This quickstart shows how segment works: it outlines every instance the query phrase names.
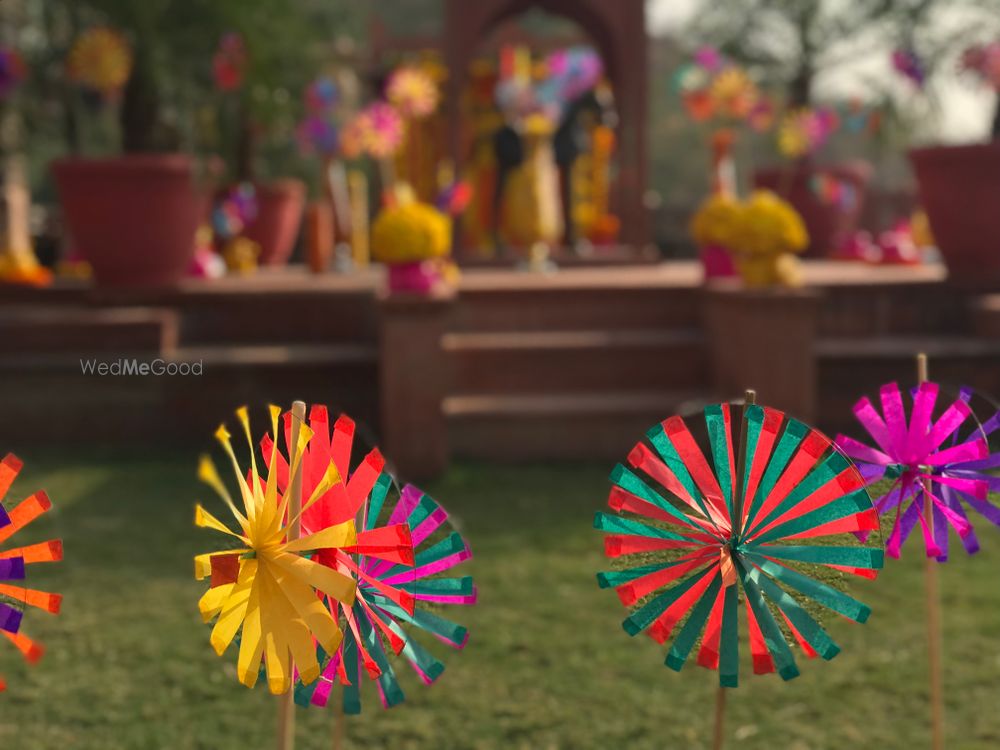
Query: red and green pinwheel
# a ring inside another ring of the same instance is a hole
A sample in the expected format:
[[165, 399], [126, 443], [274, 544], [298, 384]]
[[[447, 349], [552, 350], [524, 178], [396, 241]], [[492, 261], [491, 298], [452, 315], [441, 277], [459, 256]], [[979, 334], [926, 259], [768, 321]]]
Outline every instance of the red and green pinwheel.
[[[331, 427], [326, 407], [316, 405], [310, 411], [308, 424], [314, 434], [303, 457], [303, 491], [308, 494], [331, 460], [342, 478], [302, 515], [302, 530], [308, 535], [352, 519], [357, 523], [357, 546], [317, 551], [315, 560], [357, 580], [357, 591], [354, 603], [327, 601], [334, 617], [344, 623], [344, 639], [333, 654], [319, 653], [325, 666], [319, 679], [310, 684], [296, 683], [295, 698], [299, 706], [327, 706], [336, 683], [342, 686], [342, 706], [347, 715], [361, 712], [360, 687], [363, 673], [374, 682], [384, 708], [401, 704], [405, 697], [391, 661], [401, 655], [425, 684], [432, 684], [444, 672], [444, 665], [407, 630], [423, 631], [457, 650], [466, 646], [468, 630], [421, 605], [474, 604], [477, 595], [471, 577], [440, 576], [472, 556], [467, 544], [458, 533], [448, 528], [448, 514], [435, 500], [408, 484], [394, 501], [393, 478], [385, 471], [385, 460], [376, 447], [352, 468], [351, 457], [356, 423], [342, 414]], [[288, 480], [288, 464], [278, 459], [278, 487], [283, 490]], [[269, 436], [261, 443], [265, 454], [271, 449]], [[290, 432], [290, 414], [285, 416], [285, 430]]]
[[720, 672], [721, 687], [738, 685], [739, 611], [743, 608], [755, 674], [777, 672], [787, 681], [800, 673], [791, 647], [796, 643], [808, 657], [833, 658], [840, 650], [816, 618], [823, 607], [856, 622], [865, 622], [871, 609], [838, 588], [844, 573], [874, 579], [883, 561], [883, 550], [860, 543], [854, 533], [878, 529], [878, 517], [858, 471], [825, 435], [775, 409], [749, 404], [745, 407], [745, 441], [734, 441], [732, 408], [724, 403], [703, 410], [711, 465], [684, 419], [676, 415], [655, 426], [613, 472], [609, 505], [616, 513], [597, 513], [594, 527], [607, 533], [604, 550], [610, 558], [625, 558], [627, 567], [598, 574], [599, 586], [614, 589], [630, 613], [622, 625], [631, 636], [645, 631], [658, 643], [671, 642], [665, 665], [679, 672], [697, 646], [697, 664]]
[[[989, 439], [1000, 426], [1000, 413], [994, 414], [980, 425], [969, 406], [974, 393], [965, 387], [941, 406], [940, 385], [925, 381], [911, 392], [908, 420], [904, 396], [896, 382], [885, 385], [880, 389], [881, 414], [869, 398], [861, 398], [853, 408], [854, 414], [876, 444], [870, 446], [844, 435], [837, 436], [837, 445], [856, 461], [867, 483], [890, 481], [875, 502], [879, 514], [893, 516], [892, 530], [886, 544], [887, 555], [899, 558], [901, 547], [919, 522], [927, 555], [943, 562], [948, 559], [949, 527], [954, 529], [968, 553], [978, 552], [979, 543], [966, 508], [976, 512], [992, 524], [1000, 526], [1000, 509], [989, 501], [988, 492], [1000, 490], [1000, 479], [993, 474], [1000, 465], [1000, 453], [990, 453]], [[926, 518], [929, 506], [932, 518]]]
[[[18, 649], [29, 663], [35, 663], [43, 654], [44, 648], [21, 631], [24, 608], [31, 607], [55, 614], [60, 611], [62, 596], [56, 594], [24, 588], [24, 584], [29, 566], [36, 563], [55, 562], [62, 559], [62, 543], [57, 539], [29, 545], [0, 550], [0, 633]], [[50, 509], [51, 503], [44, 491], [37, 491], [9, 509], [0, 502], [0, 545]], [[20, 471], [23, 463], [13, 455], [8, 453], [0, 463], [0, 501], [4, 498]], [[6, 683], [0, 677], [0, 691], [6, 690]]]

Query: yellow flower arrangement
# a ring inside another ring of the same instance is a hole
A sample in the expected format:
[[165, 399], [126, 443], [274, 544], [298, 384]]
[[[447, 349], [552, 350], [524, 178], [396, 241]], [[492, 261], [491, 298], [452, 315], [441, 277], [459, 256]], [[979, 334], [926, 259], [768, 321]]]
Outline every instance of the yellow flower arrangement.
[[409, 201], [383, 209], [375, 220], [372, 229], [371, 245], [373, 257], [378, 261], [389, 264], [409, 263], [443, 257], [449, 254], [451, 243], [451, 220], [447, 215], [428, 204], [416, 201]]
[[799, 286], [802, 282], [798, 261], [793, 254], [802, 252], [808, 245], [809, 237], [802, 218], [792, 206], [772, 192], [760, 190], [754, 192], [739, 215], [737, 238], [733, 247], [738, 270], [745, 284], [750, 287], [773, 286]]
[[742, 68], [731, 67], [718, 74], [712, 82], [709, 92], [714, 111], [729, 117], [738, 119], [747, 116], [758, 98], [757, 88], [746, 72]]
[[693, 238], [700, 247], [719, 246], [729, 249], [735, 248], [738, 243], [739, 233], [742, 228], [742, 215], [745, 209], [738, 199], [730, 195], [722, 193], [715, 193], [704, 200], [692, 219], [690, 225], [690, 231]]
[[754, 256], [777, 255], [802, 252], [807, 246], [809, 239], [805, 225], [800, 215], [789, 203], [770, 191], [760, 190], [753, 192], [746, 204], [744, 210], [739, 213], [738, 239], [734, 249], [742, 255]]
[[100, 92], [106, 96], [112, 95], [125, 85], [131, 72], [133, 61], [132, 53], [125, 39], [118, 31], [105, 27], [95, 27], [83, 32], [75, 42], [68, 55], [68, 70], [71, 80]]

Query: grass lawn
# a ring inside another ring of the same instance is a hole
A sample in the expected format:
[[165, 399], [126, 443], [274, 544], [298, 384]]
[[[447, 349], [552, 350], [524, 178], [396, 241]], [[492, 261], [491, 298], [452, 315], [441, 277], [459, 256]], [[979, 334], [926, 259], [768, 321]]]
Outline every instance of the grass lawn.
[[[463, 465], [425, 488], [454, 513], [475, 553], [466, 570], [475, 576], [481, 597], [477, 607], [450, 609], [473, 633], [465, 653], [441, 651], [449, 668], [436, 686], [425, 688], [408, 668], [400, 668], [408, 698], [403, 707], [382, 712], [372, 689], [363, 694], [365, 712], [347, 722], [347, 748], [683, 748], [708, 748], [716, 675], [691, 665], [678, 675], [661, 665], [666, 651], [645, 637], [629, 638], [619, 625], [626, 614], [612, 591], [598, 590], [593, 573], [605, 567], [600, 534], [591, 529], [592, 512], [605, 504], [608, 466], [503, 468]], [[0, 747], [19, 750], [222, 749], [271, 748], [275, 730], [275, 702], [262, 686], [250, 692], [235, 680], [235, 653], [215, 657], [195, 605], [204, 587], [192, 579], [192, 554], [215, 548], [219, 535], [192, 526], [192, 507], [197, 497], [223, 515], [223, 506], [194, 479], [195, 451], [149, 457], [147, 452], [90, 447], [80, 452], [22, 452], [27, 467], [13, 489], [18, 498], [44, 487], [57, 505], [53, 513], [17, 538], [26, 542], [60, 535], [65, 540], [65, 563], [33, 570], [32, 586], [65, 593], [62, 615], [28, 612], [23, 630], [46, 643], [49, 652], [35, 668], [24, 668], [8, 644], [0, 644], [0, 669], [10, 684], [0, 698]], [[753, 677], [744, 666], [741, 687], [728, 695], [730, 748], [775, 750], [927, 747], [922, 562], [915, 539], [875, 582], [859, 581], [852, 591], [875, 610], [864, 627], [833, 618], [828, 628], [844, 651], [829, 664], [801, 659], [802, 677], [785, 684], [777, 676]], [[960, 552], [941, 570], [944, 610], [948, 748], [1000, 748], [1000, 585], [1000, 532], [980, 522], [983, 551], [972, 559]], [[299, 750], [332, 747], [332, 711], [298, 710]]]

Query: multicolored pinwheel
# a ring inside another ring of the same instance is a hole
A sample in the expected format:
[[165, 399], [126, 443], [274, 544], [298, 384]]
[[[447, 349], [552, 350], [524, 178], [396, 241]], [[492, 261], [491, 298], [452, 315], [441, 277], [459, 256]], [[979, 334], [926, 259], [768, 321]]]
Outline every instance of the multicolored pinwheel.
[[[477, 595], [471, 578], [437, 577], [472, 556], [466, 544], [455, 531], [447, 532], [448, 513], [433, 500], [414, 487], [407, 485], [394, 505], [388, 500], [393, 481], [384, 470], [385, 458], [374, 448], [351, 471], [351, 456], [356, 424], [342, 414], [330, 430], [327, 408], [315, 404], [310, 410], [309, 425], [315, 435], [303, 458], [303, 492], [308, 492], [321, 475], [320, 467], [331, 461], [346, 480], [336, 483], [302, 516], [303, 533], [317, 533], [330, 525], [357, 518], [359, 531], [355, 546], [317, 552], [315, 560], [357, 580], [357, 596], [354, 604], [326, 600], [327, 607], [344, 623], [345, 639], [338, 650], [320, 649], [320, 658], [330, 657], [319, 680], [311, 685], [301, 682], [296, 685], [296, 702], [304, 706], [327, 706], [335, 683], [343, 685], [342, 703], [345, 714], [361, 713], [360, 688], [362, 671], [374, 680], [384, 708], [398, 705], [405, 697], [391, 664], [392, 656], [402, 654], [425, 684], [432, 684], [442, 673], [445, 666], [404, 629], [408, 625], [427, 632], [454, 648], [464, 648], [469, 631], [433, 612], [417, 609], [420, 602], [439, 604], [473, 604]], [[279, 452], [276, 468], [279, 489], [286, 485], [289, 471]], [[261, 445], [265, 453], [271, 448], [271, 438], [266, 436]], [[290, 429], [289, 414], [285, 417], [286, 435]]]
[[[63, 553], [61, 540], [50, 540], [35, 544], [0, 551], [0, 632], [21, 652], [28, 663], [36, 663], [44, 653], [43, 646], [20, 632], [24, 609], [27, 605], [57, 615], [61, 607], [61, 595], [28, 589], [23, 586], [28, 565], [61, 560]], [[9, 510], [0, 502], [0, 545], [15, 534], [50, 509], [51, 504], [44, 491], [37, 491]], [[5, 496], [22, 468], [22, 462], [12, 454], [7, 454], [0, 463], [0, 501]], [[6, 689], [6, 683], [0, 677], [0, 693]]]
[[745, 407], [746, 439], [742, 451], [735, 450], [730, 405], [721, 403], [703, 410], [713, 467], [683, 419], [677, 415], [652, 428], [628, 456], [628, 467], [619, 464], [613, 472], [609, 505], [617, 514], [597, 513], [595, 527], [608, 533], [604, 545], [608, 557], [640, 555], [641, 565], [598, 574], [600, 587], [614, 587], [624, 605], [633, 610], [622, 626], [631, 636], [646, 631], [659, 643], [673, 641], [665, 665], [679, 672], [700, 640], [697, 664], [719, 670], [722, 687], [735, 687], [738, 682], [739, 608], [744, 603], [754, 673], [778, 672], [786, 681], [800, 674], [789, 643], [794, 640], [808, 657], [833, 658], [840, 650], [814, 616], [821, 605], [856, 622], [865, 622], [871, 610], [833, 585], [845, 573], [874, 579], [883, 561], [882, 549], [861, 545], [852, 533], [878, 529], [878, 518], [859, 472], [825, 435], [775, 409], [753, 405]]
[[[880, 514], [895, 513], [893, 527], [887, 543], [887, 554], [898, 558], [902, 546], [919, 521], [923, 534], [927, 556], [943, 562], [948, 558], [949, 526], [955, 530], [968, 553], [978, 552], [979, 545], [965, 506], [977, 512], [994, 525], [1000, 526], [1000, 509], [989, 501], [987, 492], [1000, 490], [1000, 479], [991, 473], [1000, 466], [1000, 453], [990, 453], [988, 438], [1000, 427], [1000, 412], [979, 425], [970, 406], [972, 391], [963, 388], [936, 419], [940, 385], [925, 381], [912, 392], [909, 421], [903, 395], [897, 383], [886, 384], [880, 389], [881, 415], [868, 397], [861, 398], [853, 408], [854, 414], [878, 447], [871, 447], [843, 435], [838, 436], [837, 445], [856, 461], [868, 484], [892, 479], [891, 485], [877, 498], [875, 506]], [[929, 528], [925, 507], [929, 495], [932, 509], [932, 521]]]
[[[255, 685], [264, 662], [270, 691], [275, 694], [288, 693], [293, 681], [293, 659], [299, 680], [310, 684], [321, 674], [314, 643], [333, 653], [340, 645], [343, 636], [338, 624], [317, 593], [352, 606], [357, 586], [351, 577], [311, 560], [304, 552], [324, 552], [357, 544], [357, 536], [353, 520], [332, 524], [315, 533], [288, 541], [290, 526], [341, 479], [333, 462], [326, 462], [298, 514], [289, 513], [290, 497], [278, 491], [278, 448], [273, 442], [268, 453], [266, 482], [259, 473], [246, 408], [236, 411], [250, 448], [250, 470], [243, 472], [233, 450], [224, 424], [215, 434], [231, 461], [239, 486], [243, 509], [237, 508], [208, 456], [201, 459], [199, 478], [213, 488], [227, 505], [241, 529], [235, 533], [198, 505], [194, 523], [236, 537], [239, 547], [196, 556], [194, 573], [199, 581], [211, 575], [211, 586], [198, 603], [205, 622], [215, 621], [210, 640], [220, 657], [239, 634], [238, 679], [249, 688]], [[297, 471], [312, 436], [311, 430], [302, 424], [295, 447], [290, 449], [293, 471]], [[280, 407], [271, 406], [272, 434], [277, 434]]]

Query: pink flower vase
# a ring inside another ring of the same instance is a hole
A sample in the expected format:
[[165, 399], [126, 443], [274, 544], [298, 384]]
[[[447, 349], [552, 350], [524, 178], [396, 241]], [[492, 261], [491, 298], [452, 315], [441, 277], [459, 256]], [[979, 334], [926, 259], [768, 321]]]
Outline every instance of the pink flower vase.
[[724, 247], [720, 245], [708, 245], [700, 248], [700, 258], [703, 266], [706, 279], [717, 278], [735, 277], [737, 273], [736, 265], [730, 252]]
[[391, 293], [430, 294], [441, 279], [439, 271], [435, 263], [427, 261], [416, 261], [414, 262], [392, 264], [388, 266], [388, 275], [389, 289]]

